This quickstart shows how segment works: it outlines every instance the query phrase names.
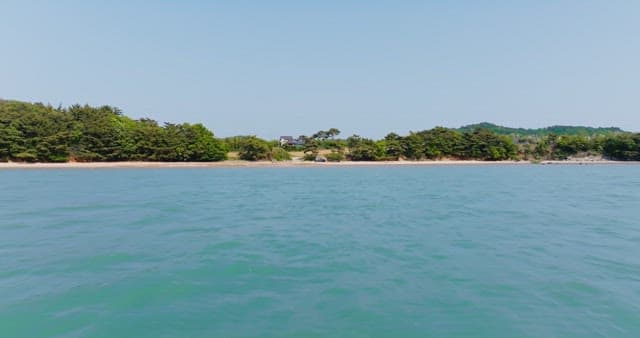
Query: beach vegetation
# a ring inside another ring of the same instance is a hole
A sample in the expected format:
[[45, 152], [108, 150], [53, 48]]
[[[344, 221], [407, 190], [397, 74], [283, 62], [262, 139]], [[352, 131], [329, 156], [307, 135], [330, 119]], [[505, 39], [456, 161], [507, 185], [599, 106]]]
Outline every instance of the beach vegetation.
[[280, 147], [273, 147], [271, 151], [271, 155], [270, 156], [272, 160], [279, 161], [285, 161], [292, 160], [292, 158], [288, 151]]
[[239, 150], [238, 155], [241, 160], [251, 161], [266, 160], [271, 160], [271, 150], [272, 148], [270, 143], [264, 140], [254, 136], [249, 137], [245, 138]]
[[607, 158], [614, 160], [631, 161], [640, 161], [640, 134], [620, 134], [608, 138], [604, 141], [603, 148], [603, 155]]
[[340, 151], [333, 151], [325, 155], [326, 158], [328, 162], [340, 162], [344, 160], [345, 158], [344, 153]]
[[65, 108], [42, 104], [7, 100], [0, 100], [0, 161], [42, 162], [145, 161], [219, 161], [227, 159], [230, 152], [234, 158], [251, 161], [269, 160], [284, 161], [292, 159], [289, 151], [303, 153], [303, 160], [315, 161], [320, 156], [334, 162], [343, 160], [360, 161], [431, 160], [479, 160], [490, 161], [513, 160], [561, 160], [591, 156], [624, 161], [640, 161], [640, 134], [629, 133], [615, 127], [603, 128], [560, 126], [536, 129], [509, 128], [487, 123], [471, 125], [456, 129], [440, 127], [419, 131], [412, 131], [403, 136], [393, 132], [378, 140], [355, 135], [339, 139], [341, 132], [337, 127], [318, 131], [310, 136], [300, 135], [294, 144], [281, 145], [279, 140], [266, 140], [253, 135], [236, 136], [219, 139], [201, 123], [161, 123], [149, 118], [133, 119], [124, 115], [118, 108], [110, 106], [73, 105]]

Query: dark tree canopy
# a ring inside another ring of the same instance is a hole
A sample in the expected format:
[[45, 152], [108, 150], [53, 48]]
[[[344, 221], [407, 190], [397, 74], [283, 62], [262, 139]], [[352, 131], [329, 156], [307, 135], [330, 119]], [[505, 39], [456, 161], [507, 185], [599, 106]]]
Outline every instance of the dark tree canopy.
[[246, 138], [240, 146], [239, 151], [239, 158], [243, 160], [251, 161], [264, 160], [270, 159], [271, 155], [271, 149], [270, 144], [266, 141], [261, 139], [254, 136]]
[[604, 141], [603, 152], [604, 156], [614, 160], [633, 161], [640, 161], [640, 134], [623, 134], [608, 138]]
[[125, 116], [116, 108], [108, 106], [96, 107], [75, 105], [68, 108], [56, 108], [38, 103], [34, 104], [15, 101], [1, 101], [0, 106], [0, 160], [36, 162], [97, 161], [218, 161], [226, 159], [227, 150], [223, 143], [214, 137], [213, 133], [201, 124], [166, 124], [160, 127], [157, 122], [149, 119], [134, 120]]

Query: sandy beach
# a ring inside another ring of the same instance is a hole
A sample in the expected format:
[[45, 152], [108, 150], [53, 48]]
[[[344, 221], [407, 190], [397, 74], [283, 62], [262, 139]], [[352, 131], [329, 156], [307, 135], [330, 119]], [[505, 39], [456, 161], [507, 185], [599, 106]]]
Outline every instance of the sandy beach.
[[229, 160], [218, 162], [145, 162], [139, 161], [117, 162], [77, 162], [55, 163], [34, 163], [4, 162], [0, 163], [0, 169], [72, 169], [131, 168], [212, 168], [273, 167], [350, 167], [373, 166], [484, 166], [507, 165], [624, 165], [640, 164], [640, 162], [627, 162], [603, 160], [580, 160], [546, 161], [535, 162], [531, 161], [493, 161], [459, 160], [415, 161], [357, 161], [327, 162], [289, 161], [274, 162], [270, 161], [259, 161], [255, 162], [236, 160]]

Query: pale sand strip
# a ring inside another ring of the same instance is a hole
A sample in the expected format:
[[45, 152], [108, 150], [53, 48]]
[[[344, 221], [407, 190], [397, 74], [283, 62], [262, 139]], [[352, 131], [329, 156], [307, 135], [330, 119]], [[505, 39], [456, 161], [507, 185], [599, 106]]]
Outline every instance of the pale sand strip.
[[[458, 160], [418, 161], [405, 161], [353, 162], [349, 161], [320, 163], [297, 161], [284, 161], [280, 162], [262, 161], [254, 162], [233, 160], [218, 162], [137, 162], [133, 161], [127, 162], [96, 162], [84, 163], [78, 162], [56, 163], [25, 163], [9, 162], [0, 163], [0, 169], [28, 169], [81, 168], [88, 169], [111, 168], [225, 168], [248, 167], [348, 167], [371, 166], [451, 166], [522, 165], [530, 165], [535, 163], [529, 161], [492, 161]], [[640, 164], [640, 162], [627, 162], [600, 160], [568, 160], [566, 161], [545, 161], [534, 164], [577, 165], [610, 164]]]

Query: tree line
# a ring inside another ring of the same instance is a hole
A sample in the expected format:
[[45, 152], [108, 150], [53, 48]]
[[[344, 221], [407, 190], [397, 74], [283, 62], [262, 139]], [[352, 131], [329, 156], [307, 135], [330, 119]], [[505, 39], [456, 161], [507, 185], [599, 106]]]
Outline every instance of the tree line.
[[[341, 132], [333, 127], [327, 138], [327, 131], [320, 131], [310, 136], [298, 136], [304, 143], [298, 146], [285, 146], [285, 149], [303, 151], [305, 160], [314, 160], [320, 155], [322, 150], [329, 150], [322, 155], [329, 161], [349, 160], [354, 161], [390, 161], [402, 159], [411, 160], [436, 160], [440, 159], [496, 161], [505, 160], [565, 160], [572, 156], [592, 156], [621, 161], [640, 161], [640, 134], [620, 131], [616, 128], [562, 127], [541, 128], [541, 135], [529, 132], [522, 134], [505, 134], [496, 132], [490, 129], [480, 127], [473, 129], [456, 129], [437, 127], [432, 129], [409, 133], [406, 137], [391, 132], [379, 141], [355, 135], [342, 139], [335, 138]], [[548, 130], [560, 130], [564, 134], [556, 134]], [[566, 134], [572, 130], [577, 134]]]
[[401, 136], [395, 133], [390, 133], [380, 140], [374, 140], [357, 135], [353, 135], [345, 139], [322, 139], [315, 137], [306, 138], [302, 150], [312, 158], [322, 149], [328, 149], [332, 151], [326, 155], [328, 161], [346, 159], [353, 161], [386, 161], [403, 159], [414, 160], [451, 158], [456, 159], [504, 160], [517, 158], [517, 147], [509, 137], [498, 135], [484, 129], [479, 129], [466, 133], [452, 129], [437, 127], [432, 129], [418, 132], [412, 132], [406, 136]]
[[166, 123], [162, 126], [152, 119], [143, 119], [135, 120], [125, 116], [116, 108], [108, 106], [98, 107], [76, 105], [66, 108], [12, 101], [1, 101], [0, 106], [0, 160], [32, 162], [103, 161], [218, 161], [226, 159], [227, 150], [224, 143], [214, 137], [213, 133], [201, 124], [176, 124]]
[[594, 136], [599, 135], [608, 135], [621, 133], [625, 132], [622, 129], [615, 127], [598, 128], [581, 126], [558, 126], [558, 125], [549, 127], [532, 129], [522, 128], [513, 128], [501, 126], [492, 123], [482, 122], [461, 127], [457, 129], [458, 131], [467, 132], [477, 129], [488, 129], [496, 134], [518, 136], [518, 137], [527, 136], [537, 136], [541, 137], [549, 135], [557, 135], [561, 136], [566, 135]]
[[[355, 135], [339, 139], [340, 129], [321, 130], [309, 136], [299, 135], [300, 144], [281, 146], [278, 140], [268, 141], [255, 136], [237, 136], [220, 139], [201, 124], [161, 124], [151, 119], [134, 119], [124, 116], [119, 109], [109, 106], [96, 107], [75, 105], [66, 108], [40, 104], [0, 100], [0, 161], [45, 162], [87, 161], [219, 161], [227, 159], [228, 152], [234, 152], [240, 160], [291, 160], [291, 152], [301, 152], [305, 160], [323, 159], [329, 161], [365, 161], [445, 159], [500, 161], [498, 160], [561, 160], [573, 156], [593, 155], [615, 160], [640, 160], [640, 134], [624, 132], [616, 128], [554, 127], [535, 130], [506, 128], [488, 124], [482, 124], [474, 128], [453, 129], [441, 127], [410, 133], [404, 136], [391, 132], [379, 141]], [[561, 131], [558, 135], [550, 130]]]

